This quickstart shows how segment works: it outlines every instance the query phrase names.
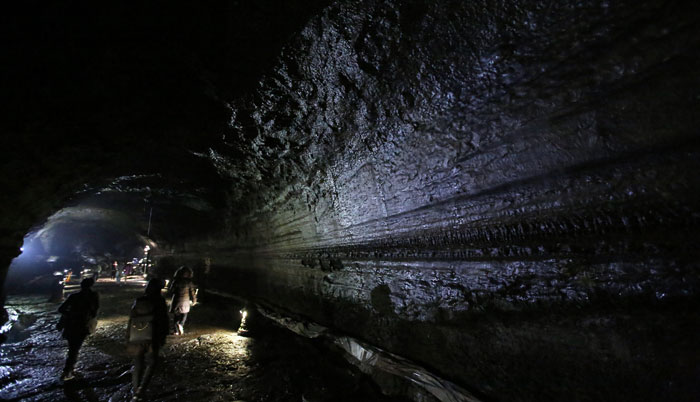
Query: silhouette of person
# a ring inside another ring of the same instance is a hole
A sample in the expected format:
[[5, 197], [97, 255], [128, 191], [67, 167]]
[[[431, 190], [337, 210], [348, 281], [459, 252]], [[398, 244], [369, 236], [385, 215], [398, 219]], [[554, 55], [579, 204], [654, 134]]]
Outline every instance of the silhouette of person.
[[132, 383], [133, 401], [141, 400], [157, 366], [159, 362], [159, 351], [164, 344], [168, 333], [169, 321], [166, 302], [161, 294], [161, 290], [164, 285], [163, 281], [157, 278], [153, 278], [147, 284], [144, 295], [137, 298], [134, 302], [129, 316], [127, 351], [134, 356], [134, 364], [132, 374]]
[[81, 291], [70, 295], [61, 305], [58, 310], [62, 315], [61, 319], [63, 332], [62, 337], [68, 341], [68, 350], [66, 362], [61, 378], [62, 380], [66, 381], [74, 378], [74, 369], [80, 349], [86, 337], [95, 330], [97, 313], [99, 309], [99, 295], [91, 289], [94, 283], [94, 279], [90, 278], [86, 278], [81, 281]]
[[175, 272], [173, 280], [170, 284], [168, 291], [168, 296], [172, 296], [170, 308], [170, 312], [174, 314], [175, 328], [175, 335], [184, 335], [184, 325], [191, 306], [196, 304], [196, 289], [192, 280], [193, 272], [188, 266], [182, 266]]

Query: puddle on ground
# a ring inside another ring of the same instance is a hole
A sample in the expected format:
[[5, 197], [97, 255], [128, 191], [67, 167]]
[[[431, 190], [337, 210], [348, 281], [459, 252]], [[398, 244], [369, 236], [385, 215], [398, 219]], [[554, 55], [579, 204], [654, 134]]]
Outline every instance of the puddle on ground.
[[[163, 355], [162, 365], [158, 368], [145, 398], [152, 401], [302, 401], [311, 402], [334, 401], [384, 401], [395, 400], [383, 396], [370, 380], [337, 356], [328, 352], [320, 342], [299, 337], [264, 320], [257, 320], [251, 337], [238, 336], [236, 332], [240, 321], [238, 313], [241, 306], [214, 300], [205, 300], [193, 308], [188, 319], [185, 336], [169, 336]], [[80, 376], [75, 380], [64, 383], [59, 380], [67, 348], [66, 342], [55, 329], [59, 303], [47, 302], [48, 296], [8, 296], [6, 309], [14, 319], [12, 328], [6, 331], [7, 341], [0, 346], [0, 401], [124, 401], [130, 398], [131, 361], [124, 351], [127, 314], [135, 297], [143, 293], [143, 287], [135, 284], [119, 286], [110, 282], [100, 282], [94, 287], [100, 294], [101, 307], [97, 332], [85, 341], [76, 368]]]

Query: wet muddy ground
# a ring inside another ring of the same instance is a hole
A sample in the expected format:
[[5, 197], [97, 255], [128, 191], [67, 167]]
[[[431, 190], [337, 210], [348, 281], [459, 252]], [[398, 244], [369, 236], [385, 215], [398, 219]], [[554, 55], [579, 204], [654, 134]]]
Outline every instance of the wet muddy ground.
[[[239, 304], [219, 299], [202, 297], [203, 301], [194, 307], [188, 319], [185, 336], [169, 336], [163, 354], [163, 361], [146, 393], [146, 399], [154, 401], [362, 401], [388, 401], [370, 380], [344, 361], [338, 354], [329, 352], [324, 344], [300, 337], [261, 318], [255, 320], [249, 337], [239, 336], [236, 331], [240, 323]], [[97, 332], [87, 339], [81, 351], [76, 369], [80, 374], [75, 380], [64, 382], [59, 380], [67, 349], [66, 342], [54, 328], [59, 316], [56, 311], [60, 303], [47, 301], [49, 295], [9, 296], [5, 305], [14, 322], [5, 342], [0, 347], [0, 400], [11, 401], [124, 401], [130, 398], [131, 361], [124, 351], [127, 315], [134, 298], [143, 293], [143, 286], [134, 283], [121, 286], [100, 282], [94, 288], [100, 293], [101, 307]]]

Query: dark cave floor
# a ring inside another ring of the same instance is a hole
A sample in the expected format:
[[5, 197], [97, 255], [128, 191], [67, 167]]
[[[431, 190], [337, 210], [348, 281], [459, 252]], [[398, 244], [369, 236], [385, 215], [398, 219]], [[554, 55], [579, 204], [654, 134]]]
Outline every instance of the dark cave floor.
[[[163, 355], [163, 362], [156, 373], [146, 395], [147, 400], [162, 401], [186, 400], [191, 401], [380, 401], [389, 400], [363, 375], [345, 363], [338, 355], [328, 352], [322, 344], [295, 335], [263, 320], [257, 320], [249, 338], [237, 335], [239, 305], [218, 300], [205, 300], [192, 308], [184, 336], [169, 336]], [[47, 301], [48, 295], [15, 295], [7, 297], [6, 308], [15, 321], [4, 344], [0, 345], [0, 400], [16, 401], [125, 401], [130, 397], [131, 362], [124, 349], [124, 338], [128, 312], [134, 298], [143, 291], [143, 284], [131, 283], [119, 286], [112, 282], [100, 282], [95, 287], [102, 299], [97, 332], [85, 341], [75, 370], [81, 374], [77, 379], [64, 383], [59, 380], [67, 347], [59, 332], [53, 329], [58, 318], [56, 311], [60, 303]]]

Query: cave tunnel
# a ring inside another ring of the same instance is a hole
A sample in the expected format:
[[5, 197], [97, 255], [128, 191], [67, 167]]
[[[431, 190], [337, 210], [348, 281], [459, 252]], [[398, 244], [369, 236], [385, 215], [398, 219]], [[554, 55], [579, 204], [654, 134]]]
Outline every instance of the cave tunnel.
[[[153, 263], [164, 271], [185, 264], [193, 268], [200, 292], [258, 308], [261, 320], [321, 331], [383, 395], [413, 401], [700, 401], [700, 236], [700, 10], [696, 2], [610, 1], [307, 0], [303, 1], [236, 0], [206, 3], [157, 1], [142, 3], [18, 2], [4, 6], [1, 20], [4, 60], [0, 186], [0, 276], [3, 280], [3, 306], [15, 291], [53, 270], [141, 257], [147, 244]], [[362, 400], [350, 393], [303, 400]]]

